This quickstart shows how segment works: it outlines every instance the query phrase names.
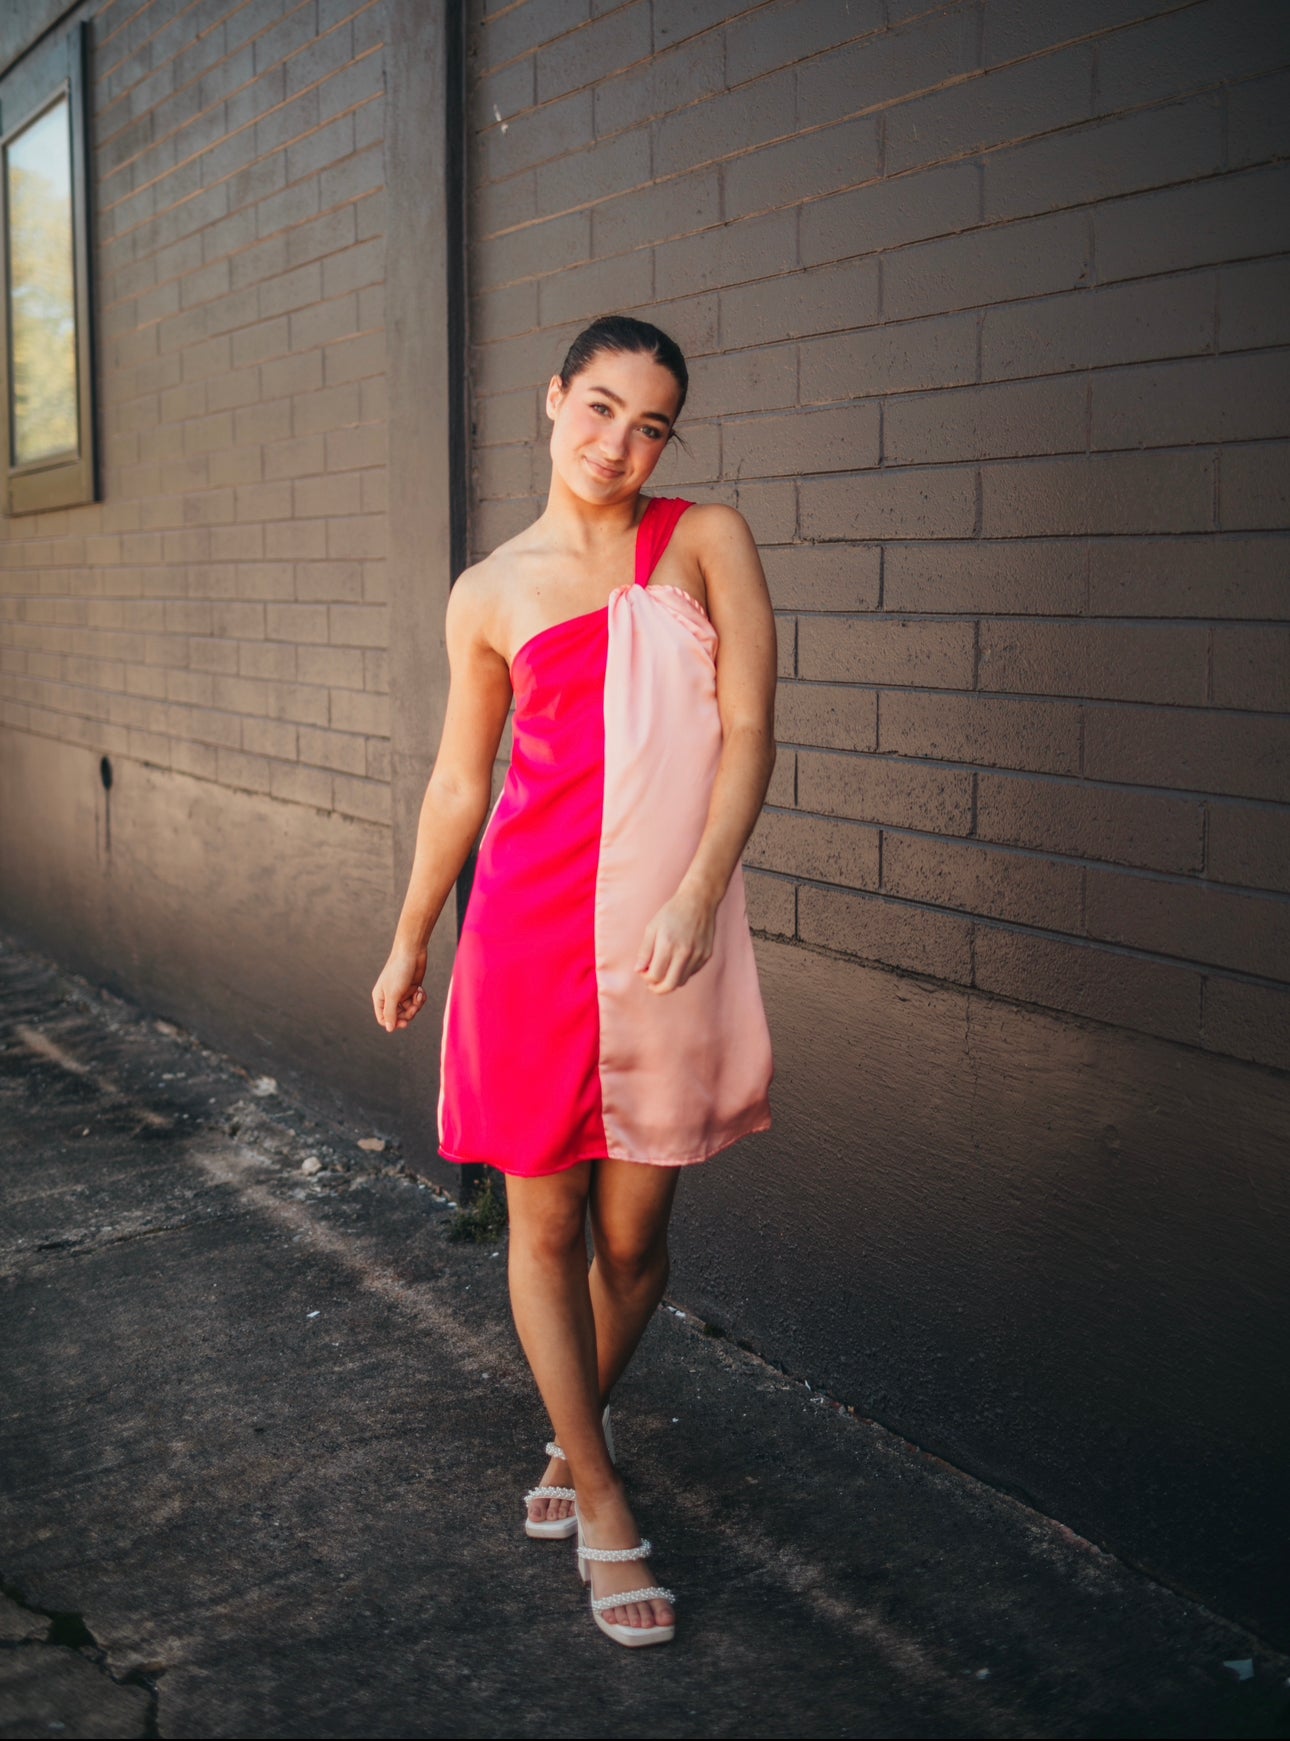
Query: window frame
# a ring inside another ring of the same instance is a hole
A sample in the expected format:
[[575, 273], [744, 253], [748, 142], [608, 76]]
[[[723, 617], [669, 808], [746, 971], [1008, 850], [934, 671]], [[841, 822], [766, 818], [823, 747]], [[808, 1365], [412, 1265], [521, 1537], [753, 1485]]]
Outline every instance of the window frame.
[[[46, 512], [99, 500], [96, 455], [96, 404], [92, 318], [92, 267], [88, 202], [86, 76], [89, 29], [83, 21], [70, 31], [64, 76], [51, 79], [38, 100], [26, 109], [19, 121], [0, 132], [0, 483], [4, 513], [9, 516]], [[76, 449], [18, 464], [12, 462], [13, 386], [11, 366], [12, 318], [8, 153], [12, 143], [60, 101], [68, 104], [70, 139], [70, 177], [78, 437]]]

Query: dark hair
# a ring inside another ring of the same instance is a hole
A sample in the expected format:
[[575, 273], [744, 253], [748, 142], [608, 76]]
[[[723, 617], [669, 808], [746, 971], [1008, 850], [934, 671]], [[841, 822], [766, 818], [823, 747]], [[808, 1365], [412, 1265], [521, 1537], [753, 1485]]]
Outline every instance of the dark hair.
[[[559, 374], [561, 385], [567, 390], [573, 379], [587, 368], [596, 356], [603, 352], [649, 354], [673, 375], [681, 392], [676, 415], [680, 416], [688, 391], [688, 371], [684, 355], [674, 339], [655, 325], [628, 315], [608, 314], [597, 317], [575, 338], [568, 351]], [[674, 419], [669, 439], [676, 435]]]

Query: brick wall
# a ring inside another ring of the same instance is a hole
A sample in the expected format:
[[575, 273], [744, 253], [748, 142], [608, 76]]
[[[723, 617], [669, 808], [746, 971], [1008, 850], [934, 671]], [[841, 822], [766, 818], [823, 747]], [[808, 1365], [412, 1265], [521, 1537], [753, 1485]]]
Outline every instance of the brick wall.
[[162, 0], [112, 0], [81, 10], [93, 23], [93, 187], [103, 501], [98, 505], [0, 522], [0, 703], [4, 725], [277, 798], [382, 823], [390, 813], [384, 572], [383, 63], [381, 0], [209, 0], [187, 7]]
[[683, 452], [664, 456], [653, 489], [738, 504], [758, 535], [779, 616], [781, 753], [767, 810], [747, 850], [755, 921], [770, 936], [1266, 1063], [1290, 1064], [1290, 590], [1286, 583], [1290, 410], [1290, 12], [1273, 0], [909, 3], [899, 1], [537, 0], [508, 5], [472, 7], [470, 97], [474, 552], [481, 555], [540, 511], [549, 474], [539, 391], [584, 321], [609, 308], [639, 312], [675, 333], [693, 364]]

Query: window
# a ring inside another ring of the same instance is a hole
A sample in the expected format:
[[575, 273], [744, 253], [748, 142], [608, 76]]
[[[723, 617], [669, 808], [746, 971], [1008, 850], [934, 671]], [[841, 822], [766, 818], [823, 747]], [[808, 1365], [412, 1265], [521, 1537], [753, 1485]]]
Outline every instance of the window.
[[95, 500], [94, 417], [91, 345], [84, 65], [87, 28], [83, 23], [68, 35], [67, 74], [0, 138], [0, 249], [3, 253], [3, 345], [0, 349], [0, 374], [4, 387], [3, 448], [4, 509], [9, 514], [36, 512]]

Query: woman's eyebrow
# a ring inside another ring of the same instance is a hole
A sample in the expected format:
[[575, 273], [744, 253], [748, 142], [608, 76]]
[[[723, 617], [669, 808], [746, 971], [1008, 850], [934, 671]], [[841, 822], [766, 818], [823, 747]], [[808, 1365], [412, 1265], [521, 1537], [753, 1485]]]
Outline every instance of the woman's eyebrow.
[[[612, 400], [619, 406], [625, 405], [625, 401], [618, 395], [606, 387], [592, 385], [589, 390], [595, 393], [599, 393]], [[643, 412], [643, 417], [655, 419], [665, 424], [669, 424], [670, 420], [666, 414], [655, 412]]]

